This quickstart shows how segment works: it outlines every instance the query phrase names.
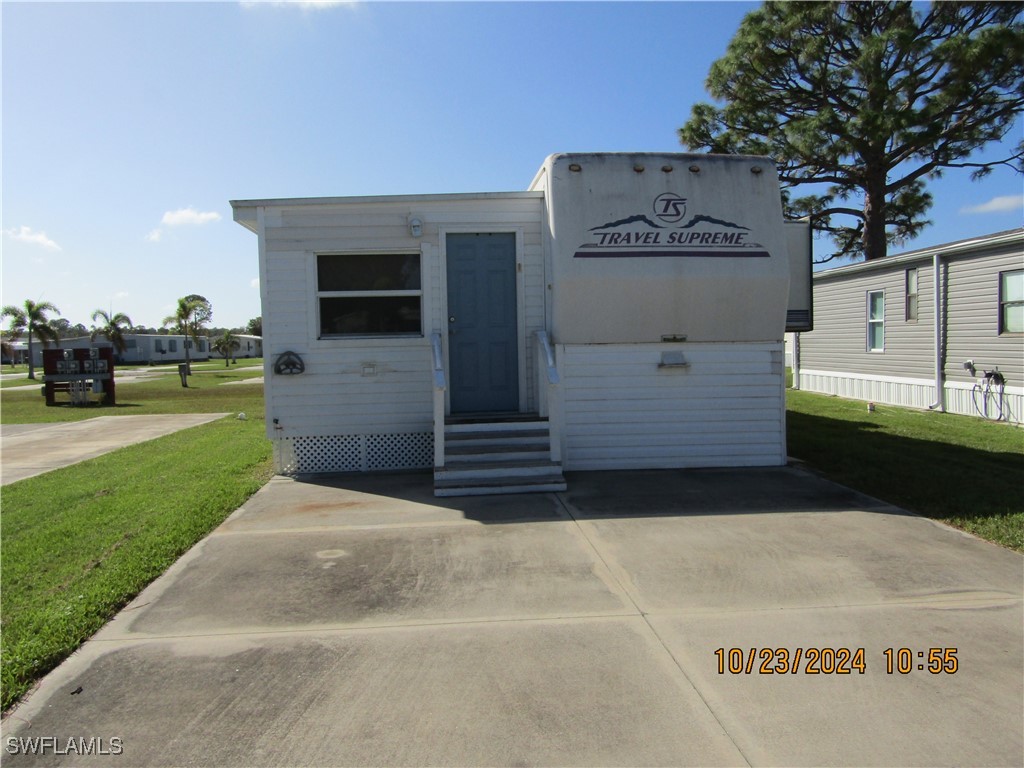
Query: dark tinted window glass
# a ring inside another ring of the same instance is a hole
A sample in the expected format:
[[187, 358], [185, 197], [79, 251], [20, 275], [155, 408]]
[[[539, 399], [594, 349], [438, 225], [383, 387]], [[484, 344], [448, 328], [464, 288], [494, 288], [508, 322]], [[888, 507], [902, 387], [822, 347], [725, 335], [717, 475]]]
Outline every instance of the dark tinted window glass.
[[320, 299], [320, 332], [322, 336], [345, 335], [421, 333], [421, 296], [400, 296], [396, 297], [348, 297], [342, 298], [328, 297]]
[[326, 255], [318, 255], [318, 291], [367, 291], [420, 290], [421, 284], [418, 254], [360, 254]]

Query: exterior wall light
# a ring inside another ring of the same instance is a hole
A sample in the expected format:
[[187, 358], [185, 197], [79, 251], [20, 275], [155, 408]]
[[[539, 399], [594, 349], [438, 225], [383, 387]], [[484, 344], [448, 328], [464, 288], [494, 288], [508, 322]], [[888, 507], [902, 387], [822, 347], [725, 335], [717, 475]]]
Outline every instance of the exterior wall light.
[[408, 221], [409, 232], [411, 236], [417, 238], [422, 236], [422, 220], [417, 217], [411, 217]]

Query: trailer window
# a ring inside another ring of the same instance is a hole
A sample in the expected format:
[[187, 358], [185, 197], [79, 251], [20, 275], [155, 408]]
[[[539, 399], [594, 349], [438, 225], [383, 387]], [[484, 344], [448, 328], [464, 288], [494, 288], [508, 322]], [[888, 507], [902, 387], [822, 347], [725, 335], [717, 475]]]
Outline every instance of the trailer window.
[[1000, 306], [999, 333], [1024, 333], [1024, 270], [1000, 273]]
[[911, 268], [906, 271], [906, 296], [905, 319], [908, 321], [918, 321], [918, 268]]
[[317, 259], [317, 283], [320, 337], [422, 334], [422, 287], [419, 253], [405, 254], [318, 254]]
[[884, 291], [873, 291], [867, 293], [867, 351], [878, 352], [884, 351]]

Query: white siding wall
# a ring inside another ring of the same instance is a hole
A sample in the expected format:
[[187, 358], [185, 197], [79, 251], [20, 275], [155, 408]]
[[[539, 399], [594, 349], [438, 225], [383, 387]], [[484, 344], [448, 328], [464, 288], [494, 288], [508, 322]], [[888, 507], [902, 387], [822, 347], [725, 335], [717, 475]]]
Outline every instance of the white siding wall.
[[[536, 408], [532, 332], [544, 328], [544, 271], [541, 241], [541, 198], [533, 194], [481, 199], [403, 199], [394, 201], [284, 205], [265, 209], [261, 256], [261, 269], [268, 436], [288, 444], [278, 444], [279, 470], [309, 471], [302, 456], [318, 454], [313, 471], [432, 465], [432, 453], [423, 451], [423, 437], [432, 434], [432, 390], [430, 332], [446, 332], [444, 286], [444, 235], [448, 232], [516, 232], [519, 245], [520, 330], [523, 334], [522, 377], [527, 409]], [[421, 252], [424, 336], [412, 338], [318, 338], [316, 255], [322, 252]], [[396, 455], [394, 464], [375, 465], [371, 455], [375, 440], [359, 439], [369, 435], [400, 436], [389, 442], [407, 444], [408, 462]], [[273, 374], [274, 360], [285, 351], [297, 352], [305, 364], [304, 374], [289, 376]], [[424, 222], [421, 238], [410, 237], [407, 221], [413, 214]], [[350, 454], [358, 443], [359, 458]]]
[[[935, 401], [935, 381], [800, 369], [800, 389], [843, 397], [906, 407], [929, 408]], [[944, 391], [944, 411], [955, 414], [977, 416], [1019, 424], [1024, 422], [1024, 388], [1017, 386], [987, 387], [983, 381], [961, 382], [946, 381]]]
[[[783, 358], [783, 344], [779, 343], [731, 343], [598, 345], [557, 345], [565, 421], [563, 455], [566, 469], [718, 467], [783, 465], [786, 460]], [[689, 368], [658, 368], [664, 352], [682, 352]]]

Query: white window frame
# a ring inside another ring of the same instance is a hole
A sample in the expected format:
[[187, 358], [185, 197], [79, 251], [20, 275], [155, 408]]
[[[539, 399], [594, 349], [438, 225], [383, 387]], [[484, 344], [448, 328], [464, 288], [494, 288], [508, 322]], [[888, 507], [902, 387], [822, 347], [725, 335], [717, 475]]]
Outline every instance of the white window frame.
[[[917, 322], [919, 317], [920, 299], [920, 270], [916, 267], [910, 267], [905, 272], [905, 286], [906, 292], [905, 315], [905, 321], [910, 322]], [[911, 290], [911, 275], [915, 283], [913, 293]]]
[[[885, 290], [873, 290], [866, 293], [866, 336], [865, 343], [866, 351], [870, 353], [882, 353], [885, 349]], [[873, 318], [871, 313], [872, 309], [872, 297], [881, 295], [881, 317], [877, 318]], [[872, 330], [874, 326], [880, 328], [881, 332], [880, 346], [872, 347]]]
[[[315, 287], [315, 323], [316, 339], [327, 341], [366, 339], [399, 339], [422, 338], [426, 335], [425, 326], [427, 320], [423, 287], [426, 279], [424, 272], [424, 256], [421, 249], [401, 249], [371, 250], [318, 251], [313, 254], [312, 267], [312, 276]], [[321, 298], [373, 298], [402, 297], [415, 296], [419, 297], [420, 311], [420, 332], [352, 334], [326, 334], [322, 333], [321, 310]], [[392, 256], [414, 256], [418, 259], [420, 275], [420, 289], [414, 290], [342, 291], [321, 291], [318, 282], [318, 264], [320, 256]]]
[[1006, 329], [1006, 310], [1008, 306], [1024, 305], [1024, 300], [1019, 300], [1007, 301], [1004, 295], [1004, 291], [1005, 277], [1013, 275], [1020, 275], [1020, 279], [1024, 281], [1024, 270], [1004, 270], [999, 273], [998, 296], [999, 301], [998, 310], [998, 335], [1010, 335], [1014, 336], [1021, 335], [1022, 331], [1014, 331]]

